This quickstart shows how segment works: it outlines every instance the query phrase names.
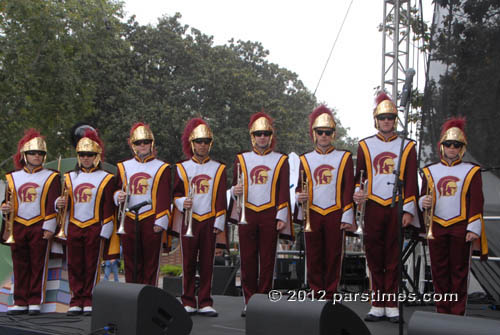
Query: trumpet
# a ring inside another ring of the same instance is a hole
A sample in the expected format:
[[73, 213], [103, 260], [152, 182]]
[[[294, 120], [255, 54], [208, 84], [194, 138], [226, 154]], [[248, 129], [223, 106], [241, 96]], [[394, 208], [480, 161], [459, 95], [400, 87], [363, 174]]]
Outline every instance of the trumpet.
[[[184, 225], [187, 226], [187, 230], [184, 236], [187, 237], [193, 237], [192, 226], [192, 207], [188, 209], [185, 209], [184, 218]], [[192, 181], [190, 177], [189, 179], [188, 192], [187, 198], [192, 199], [193, 199], [193, 190]]]
[[[430, 208], [425, 209], [424, 214], [424, 223], [427, 231], [426, 232], [426, 239], [434, 239], [434, 238], [432, 230], [433, 220], [434, 208], [434, 204], [432, 203]], [[434, 187], [430, 184], [427, 189], [427, 193], [426, 196], [431, 196], [432, 200], [433, 199]]]
[[125, 234], [125, 230], [124, 225], [126, 214], [126, 209], [128, 208], [130, 196], [130, 189], [128, 184], [121, 189], [126, 193], [126, 197], [124, 201], [125, 202], [120, 203], [118, 211], [118, 220], [120, 225], [117, 231], [118, 234]]
[[[245, 212], [245, 190], [243, 190], [243, 194], [241, 196], [237, 196], [237, 200], [238, 212], [241, 212], [241, 216], [239, 224], [247, 224]], [[245, 179], [243, 174], [241, 170], [241, 166], [240, 163], [237, 163], [237, 184], [242, 184], [244, 188], [245, 186]]]
[[[356, 232], [357, 234], [362, 236], [364, 231], [364, 219], [365, 215], [366, 201], [365, 202], [358, 204], [356, 211], [356, 222], [358, 226], [358, 231]], [[365, 192], [367, 187], [368, 179], [364, 179], [364, 170], [360, 170], [360, 191], [361, 191]]]
[[[14, 210], [11, 206], [11, 208], [9, 212], [6, 216], [6, 226], [9, 232], [9, 236], [5, 242], [7, 244], [14, 244], [15, 242], [13, 229], [14, 219]], [[7, 185], [6, 190], [5, 200], [7, 204], [8, 203], [11, 202], [12, 198], [12, 192], [11, 190]]]
[[304, 217], [305, 225], [304, 232], [312, 232], [312, 230], [310, 220], [309, 209], [310, 205], [309, 198], [309, 185], [307, 180], [305, 177], [305, 172], [306, 171], [302, 170], [301, 179], [302, 192], [305, 192], [308, 196], [308, 198], [304, 204], [303, 203]]
[[[67, 237], [65, 233], [65, 224], [67, 213], [67, 206], [68, 208], [67, 202], [64, 208], [63, 208], [58, 211], [56, 219], [57, 226], [59, 227], [59, 231], [56, 236], [57, 238], [62, 239], [66, 239]], [[67, 199], [68, 194], [68, 190], [67, 190], [65, 181], [65, 177], [63, 174], [62, 183], [62, 187], [61, 194], [64, 199]]]

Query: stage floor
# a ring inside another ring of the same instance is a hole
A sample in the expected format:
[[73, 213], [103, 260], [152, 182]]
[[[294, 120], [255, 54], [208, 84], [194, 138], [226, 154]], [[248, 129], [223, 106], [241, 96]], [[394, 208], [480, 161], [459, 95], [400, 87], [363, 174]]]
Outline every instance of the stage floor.
[[[32, 317], [25, 315], [12, 317], [0, 312], [0, 334], [4, 335], [17, 334], [15, 335], [30, 334], [73, 335], [84, 335], [91, 334], [91, 317], [68, 317], [60, 313], [44, 314]], [[240, 316], [243, 303], [243, 297], [214, 296], [214, 306], [220, 314], [218, 318], [210, 318], [196, 315], [192, 317], [193, 323], [192, 335], [224, 335], [245, 334], [245, 319]], [[500, 320], [500, 311], [491, 310], [487, 305], [475, 304], [468, 304], [467, 316]], [[374, 323], [366, 323], [372, 335], [379, 335], [398, 334], [398, 324], [392, 324], [386, 321]], [[358, 302], [347, 302], [343, 304], [348, 307], [362, 319], [369, 310], [369, 304]], [[421, 306], [411, 307], [404, 307], [405, 325], [405, 335], [408, 322], [415, 311], [423, 311], [434, 312], [434, 306]]]

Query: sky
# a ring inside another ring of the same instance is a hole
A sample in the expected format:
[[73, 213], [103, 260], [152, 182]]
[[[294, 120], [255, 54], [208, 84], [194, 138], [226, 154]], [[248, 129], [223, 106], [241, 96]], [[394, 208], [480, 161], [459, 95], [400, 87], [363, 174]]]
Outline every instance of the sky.
[[[178, 11], [182, 16], [180, 22], [200, 30], [204, 34], [213, 36], [215, 45], [226, 44], [229, 39], [261, 42], [265, 49], [269, 50], [268, 60], [298, 74], [299, 78], [311, 92], [314, 92], [333, 44], [352, 0], [312, 0], [306, 1], [260, 0], [247, 1], [235, 0], [124, 0], [126, 16], [136, 15], [136, 20], [141, 24], [156, 24], [158, 18], [164, 15], [172, 16]], [[363, 138], [371, 135], [375, 132], [372, 115], [375, 89], [382, 82], [382, 33], [378, 31], [378, 26], [383, 20], [383, 0], [353, 0], [352, 4], [328, 65], [316, 93], [317, 100], [337, 110], [337, 116], [343, 126], [350, 128], [347, 134], [351, 137]], [[432, 17], [431, 6], [427, 5], [424, 11], [424, 16], [428, 22]], [[415, 64], [419, 77], [423, 79], [424, 69]], [[423, 0], [429, 4], [432, 0]], [[418, 87], [423, 90], [423, 83]]]

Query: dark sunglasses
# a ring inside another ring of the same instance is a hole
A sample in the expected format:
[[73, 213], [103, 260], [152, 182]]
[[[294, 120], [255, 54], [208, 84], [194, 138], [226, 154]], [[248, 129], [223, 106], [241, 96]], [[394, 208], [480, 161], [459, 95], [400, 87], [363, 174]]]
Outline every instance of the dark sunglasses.
[[390, 114], [382, 114], [384, 115], [379, 115], [377, 116], [377, 120], [381, 121], [386, 120], [391, 120], [391, 121], [396, 119], [396, 115]]
[[192, 141], [198, 144], [207, 144], [207, 145], [211, 143], [212, 141], [212, 139], [208, 138], [199, 138]]
[[33, 155], [45, 156], [46, 153], [43, 151], [31, 150], [33, 151], [26, 151], [27, 156], [28, 155], [32, 155], [35, 156]]
[[333, 134], [334, 130], [318, 130], [316, 129], [315, 131], [317, 135], [322, 136], [324, 133], [327, 136], [331, 136]]
[[455, 148], [462, 148], [463, 144], [463, 143], [456, 141], [446, 141], [442, 143], [445, 147], [450, 148], [452, 145]]
[[252, 133], [254, 137], [259, 137], [263, 136], [268, 137], [272, 135], [272, 131], [256, 131]]
[[96, 153], [88, 152], [80, 152], [79, 151], [78, 156], [83, 157], [92, 157], [96, 156]]
[[147, 139], [143, 140], [138, 140], [132, 143], [137, 146], [143, 145], [141, 144], [147, 145], [152, 143], [152, 140]]

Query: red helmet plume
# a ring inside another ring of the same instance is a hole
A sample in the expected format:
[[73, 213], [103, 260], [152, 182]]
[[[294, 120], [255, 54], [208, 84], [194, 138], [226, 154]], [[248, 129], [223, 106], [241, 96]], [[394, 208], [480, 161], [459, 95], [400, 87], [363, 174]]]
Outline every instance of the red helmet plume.
[[458, 117], [456, 118], [452, 118], [448, 119], [442, 126], [441, 129], [440, 140], [445, 135], [448, 130], [455, 127], [461, 130], [465, 138], [465, 131], [466, 119], [463, 117]]
[[333, 128], [335, 132], [335, 130], [336, 126], [333, 114], [331, 110], [327, 107], [325, 105], [321, 105], [314, 109], [313, 111], [309, 116], [309, 131], [311, 139], [314, 141], [313, 127], [316, 120], [320, 115], [326, 113], [330, 117], [331, 121], [332, 122], [328, 122], [328, 125], [318, 125], [318, 127], [326, 127]]
[[[272, 151], [276, 144], [276, 137], [274, 131], [274, 121], [262, 108], [262, 111], [253, 114], [250, 119], [248, 126], [249, 131], [251, 136], [252, 132], [262, 130], [266, 130], [274, 132], [271, 136], [271, 143], [269, 147]], [[264, 118], [268, 121], [264, 122], [259, 122], [259, 125], [255, 122], [260, 119]], [[252, 145], [255, 145], [254, 141], [252, 136]]]
[[444, 154], [444, 149], [442, 143], [446, 141], [456, 141], [462, 143], [463, 145], [459, 153], [461, 159], [465, 153], [467, 142], [465, 131], [466, 119], [462, 117], [457, 117], [448, 119], [442, 126], [440, 138], [438, 144], [438, 150], [443, 158]]
[[[23, 147], [26, 143], [35, 138], [39, 137], [43, 139], [44, 141], [45, 137], [41, 136], [40, 132], [34, 128], [30, 128], [30, 129], [25, 130], [24, 136], [19, 140], [16, 154], [13, 157], [14, 165], [17, 170], [22, 169], [26, 162], [24, 162], [24, 158], [22, 152]], [[46, 147], [45, 150], [41, 150], [46, 152]]]
[[183, 152], [186, 157], [186, 158], [190, 159], [193, 155], [194, 154], [192, 150], [190, 138], [190, 136], [194, 129], [201, 124], [206, 125], [208, 128], [208, 125], [203, 119], [199, 118], [194, 118], [190, 120], [189, 120], [186, 125], [181, 139], [182, 143]]
[[[99, 136], [97, 128], [94, 132], [92, 129], [89, 128], [85, 130], [84, 134], [80, 140], [79, 143], [82, 139], [87, 138], [97, 143], [100, 148], [101, 152], [100, 153], [100, 157], [101, 161], [104, 161], [105, 154], [105, 150], [103, 142]], [[77, 147], [78, 149], [78, 145], [77, 143]]]
[[392, 102], [392, 100], [388, 95], [387, 93], [382, 91], [376, 96], [375, 101], [375, 105], [377, 106], [383, 101], [388, 100]]

